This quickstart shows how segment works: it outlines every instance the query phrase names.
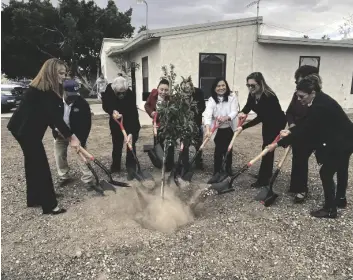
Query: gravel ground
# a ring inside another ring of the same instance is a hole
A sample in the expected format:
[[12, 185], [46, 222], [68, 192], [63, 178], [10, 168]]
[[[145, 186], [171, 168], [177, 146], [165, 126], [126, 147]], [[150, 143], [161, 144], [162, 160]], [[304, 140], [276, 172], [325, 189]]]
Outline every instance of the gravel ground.
[[[131, 189], [119, 189], [116, 194], [108, 192], [106, 197], [98, 197], [94, 193], [86, 191], [80, 182], [74, 156], [70, 155], [69, 160], [77, 180], [70, 185], [55, 189], [64, 196], [58, 200], [61, 205], [68, 208], [67, 214], [56, 216], [42, 216], [40, 209], [25, 208], [25, 181], [21, 149], [6, 129], [7, 120], [2, 120], [2, 175], [1, 205], [2, 217], [2, 279], [176, 279], [353, 279], [353, 217], [352, 210], [353, 159], [351, 157], [350, 177], [348, 194], [349, 208], [339, 212], [340, 216], [337, 220], [316, 219], [309, 217], [309, 211], [322, 203], [322, 190], [318, 174], [318, 167], [313, 157], [310, 162], [310, 196], [304, 205], [293, 205], [291, 196], [287, 194], [290, 171], [290, 160], [285, 164], [276, 184], [276, 190], [280, 195], [275, 205], [266, 209], [252, 198], [259, 192], [250, 188], [250, 183], [255, 180], [252, 175], [257, 172], [259, 163], [238, 179], [236, 192], [221, 196], [209, 197], [193, 221], [171, 234], [163, 233], [143, 228], [134, 219], [134, 200]], [[88, 150], [108, 166], [110, 162], [111, 144], [107, 119], [93, 121], [93, 127], [88, 146]], [[261, 148], [260, 126], [246, 130], [236, 142], [233, 168], [237, 169], [258, 153]], [[160, 171], [151, 169], [148, 157], [142, 153], [142, 145], [151, 143], [151, 128], [143, 128], [140, 134], [138, 153], [143, 168], [151, 170], [156, 179], [160, 178]], [[205, 151], [205, 171], [195, 173], [194, 180], [195, 187], [209, 179], [213, 168], [213, 142]], [[56, 177], [52, 137], [49, 129], [44, 140], [55, 181]], [[275, 158], [279, 159], [284, 150], [278, 148]]]

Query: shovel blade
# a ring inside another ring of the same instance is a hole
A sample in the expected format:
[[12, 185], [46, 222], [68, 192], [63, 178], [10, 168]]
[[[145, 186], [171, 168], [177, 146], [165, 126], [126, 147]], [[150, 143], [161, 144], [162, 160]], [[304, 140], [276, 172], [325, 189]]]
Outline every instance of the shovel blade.
[[190, 182], [191, 181], [194, 174], [194, 172], [188, 172], [184, 174], [181, 178], [182, 180]]
[[232, 187], [230, 183], [229, 184], [228, 180], [225, 180], [225, 181], [217, 183], [213, 183], [210, 188], [212, 190], [214, 190], [219, 194], [223, 193], [228, 190], [232, 189]]
[[218, 183], [222, 182], [228, 178], [228, 174], [224, 172], [219, 172], [214, 175], [213, 176], [207, 183], [207, 184], [211, 184]]
[[269, 195], [270, 191], [269, 187], [265, 186], [266, 187], [263, 187], [260, 191], [255, 197], [254, 199], [257, 201], [261, 201], [265, 200], [268, 195]]
[[116, 193], [116, 187], [112, 184], [105, 180], [101, 180], [100, 183], [101, 188], [105, 191], [114, 191], [112, 192]]
[[148, 155], [151, 161], [154, 166], [160, 169], [162, 168], [162, 165], [163, 161], [159, 158], [158, 157], [154, 150], [155, 149], [152, 149], [148, 151]]
[[279, 195], [273, 192], [272, 192], [270, 193], [269, 194], [263, 201], [260, 202], [266, 207], [267, 207], [271, 206], [274, 203], [278, 196]]
[[111, 182], [107, 182], [113, 185], [115, 187], [132, 187], [127, 183], [113, 180], [109, 181]]

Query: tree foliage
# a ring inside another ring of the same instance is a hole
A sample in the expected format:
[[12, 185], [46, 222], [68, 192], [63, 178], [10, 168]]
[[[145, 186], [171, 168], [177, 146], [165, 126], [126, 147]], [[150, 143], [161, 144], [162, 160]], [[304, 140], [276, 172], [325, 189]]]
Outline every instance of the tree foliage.
[[142, 27], [141, 25], [137, 33], [139, 33], [143, 31], [146, 31], [147, 29], [146, 25], [142, 25]]
[[[161, 67], [164, 74], [162, 78], [169, 80], [170, 86], [169, 94], [161, 104], [158, 109], [158, 113], [160, 122], [159, 133], [160, 137], [167, 140], [170, 144], [177, 145], [177, 140], [183, 141], [184, 144], [195, 144], [194, 141], [198, 135], [198, 128], [194, 120], [194, 114], [197, 113], [197, 104], [192, 98], [191, 92], [186, 92], [182, 89], [189, 88], [193, 88], [191, 78], [185, 79], [179, 84], [176, 84], [176, 79], [177, 75], [174, 71], [175, 68], [171, 63], [169, 72], [166, 66]], [[186, 83], [191, 83], [191, 85], [185, 86]]]
[[98, 7], [94, 1], [61, 0], [57, 7], [53, 7], [50, 0], [31, 0], [27, 2], [10, 0], [9, 4], [3, 4], [1, 13], [2, 29], [2, 72], [6, 73], [9, 78], [32, 77], [36, 75], [44, 61], [52, 57], [56, 57], [66, 61], [70, 67], [72, 74], [81, 78], [86, 77], [89, 81], [93, 80], [100, 68], [100, 61], [99, 56], [103, 37], [116, 38], [127, 38], [132, 36], [134, 29], [131, 25], [132, 8], [124, 12], [119, 11], [113, 0], [108, 1], [107, 7], [103, 8]]
[[343, 39], [345, 39], [349, 37], [353, 29], [353, 14], [352, 14], [347, 17], [344, 18], [344, 22], [343, 24], [339, 26], [339, 32], [343, 37]]

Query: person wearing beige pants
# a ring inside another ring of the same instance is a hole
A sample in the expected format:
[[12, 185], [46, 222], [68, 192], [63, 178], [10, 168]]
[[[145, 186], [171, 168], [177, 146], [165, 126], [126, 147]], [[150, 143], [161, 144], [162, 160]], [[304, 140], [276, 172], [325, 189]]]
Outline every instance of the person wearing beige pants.
[[[82, 147], [85, 147], [91, 128], [91, 111], [88, 102], [78, 93], [79, 87], [77, 82], [73, 80], [66, 80], [63, 84], [64, 89], [63, 102], [59, 107], [65, 122], [73, 134], [75, 134], [80, 141]], [[52, 129], [54, 139], [54, 152], [59, 180], [59, 185], [63, 186], [71, 180], [69, 173], [70, 170], [67, 159], [68, 141], [59, 134], [55, 128]], [[95, 183], [95, 179], [92, 173], [81, 159], [82, 158], [76, 157], [82, 174], [81, 180], [90, 191]]]
[[[70, 169], [68, 164], [67, 157], [67, 151], [69, 143], [69, 141], [65, 139], [64, 139], [59, 136], [54, 141], [54, 152], [57, 170], [59, 178], [59, 181], [63, 183], [69, 181], [71, 178], [69, 174]], [[88, 168], [85, 163], [83, 163], [78, 157], [77, 161], [81, 172], [82, 173], [81, 180], [85, 185], [89, 185], [94, 182], [94, 178], [92, 173]]]

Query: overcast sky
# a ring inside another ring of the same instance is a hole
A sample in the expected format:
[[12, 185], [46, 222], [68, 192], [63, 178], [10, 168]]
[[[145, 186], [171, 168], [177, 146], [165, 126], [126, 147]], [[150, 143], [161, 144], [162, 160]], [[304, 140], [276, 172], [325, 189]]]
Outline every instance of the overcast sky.
[[[322, 35], [327, 34], [333, 39], [340, 39], [341, 35], [338, 32], [339, 25], [343, 23], [343, 17], [346, 17], [353, 13], [353, 0], [261, 0], [260, 5], [260, 16], [263, 16], [264, 25], [261, 30], [262, 34], [268, 34], [282, 36], [287, 36], [302, 37], [305, 33], [311, 38], [321, 38]], [[246, 5], [254, 0], [147, 0], [149, 12], [148, 15], [148, 21], [149, 29], [178, 26], [183, 25], [235, 19], [250, 17], [256, 16], [256, 5], [246, 8]], [[146, 23], [146, 9], [144, 4], [137, 4], [135, 0], [115, 0], [119, 9], [125, 10], [132, 6], [133, 10], [132, 23], [136, 28]], [[95, 0], [98, 5], [102, 7], [106, 6], [108, 0]], [[53, 3], [58, 3], [54, 0]]]

